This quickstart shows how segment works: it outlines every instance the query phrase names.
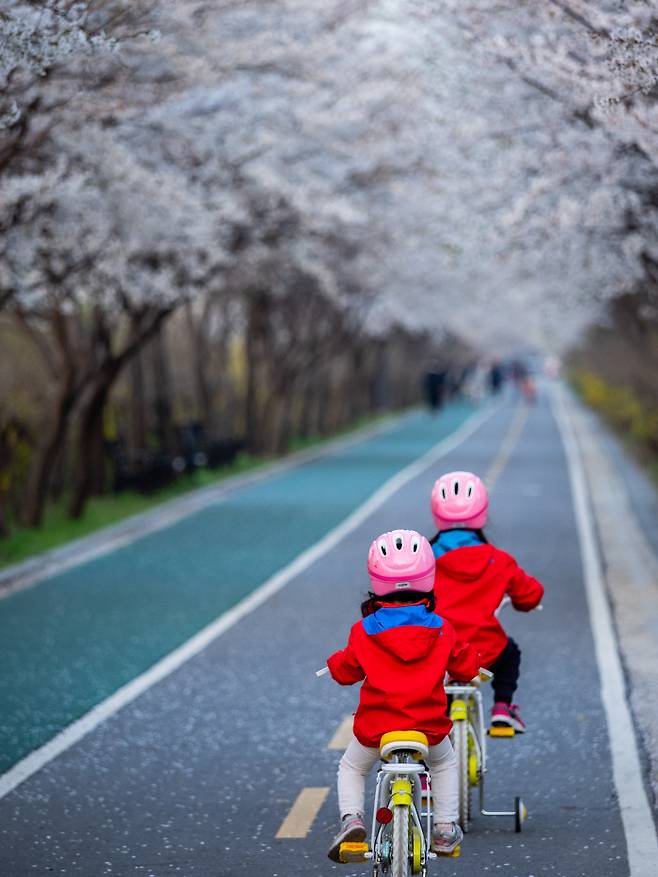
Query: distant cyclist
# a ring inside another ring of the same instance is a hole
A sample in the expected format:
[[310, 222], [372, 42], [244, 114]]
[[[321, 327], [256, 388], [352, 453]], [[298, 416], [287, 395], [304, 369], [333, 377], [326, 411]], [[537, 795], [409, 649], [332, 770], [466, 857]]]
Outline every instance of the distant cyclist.
[[437, 562], [434, 589], [437, 613], [451, 622], [461, 640], [469, 642], [480, 652], [482, 665], [493, 672], [494, 705], [492, 711], [492, 726], [509, 725], [518, 733], [526, 730], [518, 706], [513, 701], [519, 678], [521, 652], [515, 641], [506, 634], [497, 617], [497, 612], [506, 596], [510, 599], [513, 607], [521, 611], [529, 611], [537, 607], [545, 591], [539, 581], [525, 573], [511, 555], [489, 544], [482, 529], [486, 523], [488, 511], [488, 496], [486, 488], [480, 478], [469, 472], [452, 472], [443, 475], [435, 482], [431, 497], [431, 508], [438, 532], [430, 542]]
[[521, 360], [517, 360], [513, 362], [511, 372], [519, 394], [529, 403], [534, 403], [536, 400], [536, 385], [535, 380], [525, 363]]
[[431, 774], [434, 821], [432, 848], [441, 853], [451, 853], [462, 840], [463, 834], [458, 824], [458, 779], [456, 757], [448, 735], [451, 728], [444, 685], [446, 671], [458, 680], [469, 681], [477, 676], [480, 664], [478, 655], [471, 646], [459, 643], [452, 626], [434, 613], [434, 557], [428, 541], [415, 531], [398, 530], [379, 536], [371, 545], [368, 558], [368, 571], [373, 590], [361, 607], [363, 619], [352, 626], [346, 648], [333, 654], [327, 662], [331, 675], [339, 684], [346, 685], [363, 682], [354, 722], [354, 734], [340, 762], [338, 773], [338, 798], [342, 824], [327, 855], [338, 862], [342, 842], [361, 842], [365, 839], [364, 804], [366, 777], [379, 758], [380, 739], [387, 732], [413, 730], [425, 733], [430, 743], [428, 765]]

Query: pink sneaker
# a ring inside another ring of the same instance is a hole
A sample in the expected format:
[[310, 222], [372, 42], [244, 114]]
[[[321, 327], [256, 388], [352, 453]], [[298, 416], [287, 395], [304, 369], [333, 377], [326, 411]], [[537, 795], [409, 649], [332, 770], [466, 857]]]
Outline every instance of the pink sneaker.
[[463, 839], [463, 832], [461, 828], [456, 822], [451, 823], [439, 824], [434, 826], [431, 841], [431, 848], [434, 852], [446, 855], [453, 853], [456, 847], [460, 845]]
[[520, 715], [519, 706], [515, 704], [510, 705], [504, 702], [495, 702], [492, 711], [491, 725], [495, 727], [508, 726], [513, 728], [516, 733], [524, 733], [526, 727]]

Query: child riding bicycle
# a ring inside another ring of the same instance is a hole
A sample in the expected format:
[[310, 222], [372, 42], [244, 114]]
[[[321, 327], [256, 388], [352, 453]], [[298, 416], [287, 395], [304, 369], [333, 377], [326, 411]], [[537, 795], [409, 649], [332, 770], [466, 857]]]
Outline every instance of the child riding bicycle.
[[437, 612], [452, 623], [460, 639], [470, 642], [480, 653], [482, 666], [493, 672], [494, 705], [492, 711], [492, 727], [507, 726], [520, 733], [526, 730], [518, 706], [512, 702], [519, 678], [521, 652], [515, 641], [506, 634], [496, 614], [506, 596], [516, 610], [525, 611], [535, 609], [542, 600], [544, 589], [539, 581], [525, 573], [512, 556], [489, 543], [482, 529], [486, 523], [489, 503], [486, 487], [476, 475], [468, 472], [452, 472], [441, 476], [435, 483], [431, 497], [431, 508], [438, 531], [430, 543], [436, 560], [436, 574], [434, 588]]
[[341, 821], [340, 828], [328, 852], [332, 860], [339, 861], [340, 845], [345, 842], [363, 842], [366, 836], [364, 820], [365, 779], [379, 758], [380, 739], [386, 732], [412, 730], [424, 733], [430, 745], [428, 763], [431, 776], [434, 823], [431, 843], [434, 852], [451, 853], [464, 837], [458, 824], [458, 780], [455, 755], [449, 737], [451, 722], [446, 713], [447, 702], [443, 685], [446, 671], [454, 678], [467, 682], [477, 676], [480, 664], [479, 656], [470, 645], [459, 642], [452, 626], [433, 611], [434, 556], [427, 540], [415, 531], [397, 530], [382, 535], [372, 542], [368, 558], [368, 571], [373, 590], [361, 608], [363, 619], [352, 626], [346, 648], [333, 654], [327, 662], [330, 673], [339, 684], [350, 685], [364, 680], [354, 722], [354, 734], [340, 762], [338, 773], [338, 795]]

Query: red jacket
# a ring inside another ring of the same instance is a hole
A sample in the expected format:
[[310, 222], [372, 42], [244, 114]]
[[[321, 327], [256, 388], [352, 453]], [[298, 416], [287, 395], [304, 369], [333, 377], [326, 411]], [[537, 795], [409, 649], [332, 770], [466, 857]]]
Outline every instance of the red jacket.
[[354, 735], [365, 747], [378, 747], [383, 733], [398, 730], [416, 730], [426, 734], [431, 746], [439, 743], [450, 731], [451, 721], [446, 714], [447, 703], [443, 683], [446, 670], [456, 679], [468, 681], [478, 674], [480, 658], [471, 646], [458, 642], [453, 628], [448, 622], [429, 611], [425, 603], [405, 604], [387, 604], [352, 627], [346, 648], [333, 654], [327, 662], [331, 675], [339, 684], [348, 685], [365, 680], [361, 688], [359, 705], [355, 715]]
[[436, 560], [434, 591], [436, 599], [436, 612], [451, 622], [461, 640], [469, 642], [480, 652], [483, 666], [489, 667], [500, 654], [509, 638], [494, 614], [505, 596], [509, 596], [515, 609], [525, 611], [533, 610], [540, 602], [545, 592], [542, 584], [522, 570], [511, 555], [489, 544], [481, 544], [448, 551]]

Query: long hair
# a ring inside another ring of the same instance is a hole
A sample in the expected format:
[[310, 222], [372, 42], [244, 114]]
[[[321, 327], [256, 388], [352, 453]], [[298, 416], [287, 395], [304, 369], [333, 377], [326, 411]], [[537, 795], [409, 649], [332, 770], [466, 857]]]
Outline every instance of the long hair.
[[369, 597], [361, 603], [361, 610], [362, 618], [372, 614], [385, 603], [401, 603], [399, 604], [425, 602], [430, 612], [433, 612], [435, 608], [435, 598], [433, 592], [424, 592], [406, 590], [383, 596], [376, 595], [373, 591], [368, 591]]

